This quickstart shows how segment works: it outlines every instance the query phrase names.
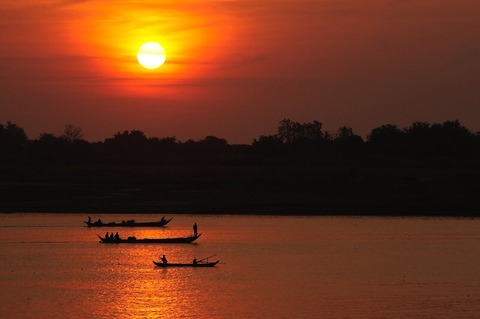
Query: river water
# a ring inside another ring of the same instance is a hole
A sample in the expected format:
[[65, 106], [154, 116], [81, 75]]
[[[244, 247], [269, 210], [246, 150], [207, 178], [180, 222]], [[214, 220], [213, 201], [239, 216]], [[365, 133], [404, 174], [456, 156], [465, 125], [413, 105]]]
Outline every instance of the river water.
[[[69, 214], [9, 214], [0, 216], [0, 318], [298, 318], [477, 318], [480, 314], [480, 219], [341, 217], [320, 217], [176, 215], [166, 228], [87, 228], [82, 225], [87, 216]], [[173, 237], [190, 235], [195, 221], [202, 235], [195, 244], [100, 244], [96, 235], [117, 230], [122, 237]], [[171, 262], [190, 262], [195, 256], [199, 259], [215, 254], [210, 260], [221, 259], [215, 268], [179, 268], [162, 269], [151, 263], [164, 253]], [[119, 221], [133, 218], [139, 221], [156, 221], [163, 215], [92, 215], [92, 220]]]

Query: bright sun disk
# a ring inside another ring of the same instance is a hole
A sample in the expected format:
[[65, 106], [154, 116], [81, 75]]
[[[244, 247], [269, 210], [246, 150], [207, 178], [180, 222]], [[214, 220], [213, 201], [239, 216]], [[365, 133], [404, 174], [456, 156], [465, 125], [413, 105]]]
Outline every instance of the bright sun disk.
[[147, 69], [156, 69], [163, 65], [166, 59], [165, 49], [159, 44], [155, 42], [147, 42], [142, 45], [138, 50], [137, 55], [137, 59], [141, 66]]

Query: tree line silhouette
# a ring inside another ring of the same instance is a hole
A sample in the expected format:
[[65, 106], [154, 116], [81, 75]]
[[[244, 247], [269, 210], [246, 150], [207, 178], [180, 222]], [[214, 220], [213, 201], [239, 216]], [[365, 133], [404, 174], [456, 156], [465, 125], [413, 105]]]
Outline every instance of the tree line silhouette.
[[438, 123], [416, 122], [404, 128], [389, 124], [374, 128], [364, 139], [347, 126], [341, 127], [334, 133], [325, 131], [320, 121], [303, 123], [283, 118], [274, 134], [259, 136], [249, 144], [241, 145], [229, 144], [226, 139], [210, 136], [197, 140], [180, 141], [174, 137], [147, 137], [142, 131], [134, 130], [119, 132], [101, 142], [85, 141], [82, 129], [73, 125], [66, 125], [61, 135], [44, 133], [30, 140], [21, 127], [11, 122], [0, 125], [0, 211], [65, 212], [170, 212], [221, 213], [356, 214], [383, 214], [480, 215], [480, 204], [477, 193], [480, 182], [480, 132], [474, 133], [455, 120]]
[[26, 161], [84, 162], [149, 163], [176, 161], [186, 162], [195, 161], [247, 161], [252, 160], [347, 159], [374, 156], [421, 159], [441, 158], [447, 160], [468, 160], [480, 157], [480, 132], [473, 133], [456, 120], [441, 123], [415, 122], [408, 127], [402, 129], [392, 123], [373, 128], [365, 139], [354, 133], [352, 128], [348, 126], [341, 127], [334, 133], [324, 131], [322, 123], [318, 121], [303, 123], [285, 119], [279, 122], [276, 134], [257, 137], [250, 145], [230, 145], [226, 139], [213, 136], [208, 136], [199, 140], [190, 139], [184, 142], [178, 140], [173, 136], [160, 138], [156, 137], [148, 137], [141, 131], [135, 130], [119, 132], [101, 142], [89, 142], [84, 139], [82, 129], [72, 125], [66, 125], [62, 134], [58, 136], [48, 133], [43, 133], [33, 140], [28, 138], [23, 128], [13, 123], [0, 124], [0, 159], [4, 162], [21, 160]]

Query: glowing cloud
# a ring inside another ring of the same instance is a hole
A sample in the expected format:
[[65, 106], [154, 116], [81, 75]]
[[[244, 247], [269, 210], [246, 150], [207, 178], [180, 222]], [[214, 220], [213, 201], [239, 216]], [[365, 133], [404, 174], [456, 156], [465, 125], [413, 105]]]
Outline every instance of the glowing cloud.
[[[216, 28], [211, 15], [197, 6], [175, 5], [168, 3], [151, 2], [147, 1], [140, 4], [128, 2], [91, 2], [87, 1], [71, 5], [65, 8], [69, 15], [74, 17], [67, 24], [69, 36], [75, 44], [75, 51], [92, 58], [92, 68], [98, 68], [104, 76], [112, 79], [113, 87], [121, 88], [120, 92], [166, 94], [172, 91], [172, 84], [194, 78], [200, 74], [204, 74], [215, 57], [222, 54], [216, 44], [226, 37], [227, 28]], [[138, 68], [137, 57], [137, 50], [142, 44], [153, 41], [161, 43], [169, 58], [168, 62], [154, 74]]]

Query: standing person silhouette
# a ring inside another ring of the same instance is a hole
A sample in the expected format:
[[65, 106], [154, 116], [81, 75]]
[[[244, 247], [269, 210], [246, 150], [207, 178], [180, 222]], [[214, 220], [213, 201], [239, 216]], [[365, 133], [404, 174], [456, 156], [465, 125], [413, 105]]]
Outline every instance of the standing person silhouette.
[[196, 222], [193, 226], [194, 236], [197, 236], [197, 225]]

